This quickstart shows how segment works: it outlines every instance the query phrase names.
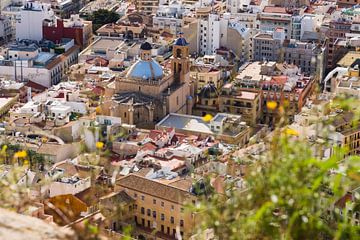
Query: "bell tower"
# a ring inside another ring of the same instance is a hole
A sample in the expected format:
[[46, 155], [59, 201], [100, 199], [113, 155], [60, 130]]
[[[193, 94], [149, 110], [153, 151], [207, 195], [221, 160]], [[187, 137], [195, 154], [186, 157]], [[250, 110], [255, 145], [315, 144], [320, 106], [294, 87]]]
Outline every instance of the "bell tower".
[[176, 40], [173, 46], [172, 70], [174, 77], [175, 83], [180, 84], [186, 82], [188, 82], [190, 77], [190, 66], [189, 53], [189, 49], [188, 44], [183, 36], [183, 33], [179, 33], [179, 37]]

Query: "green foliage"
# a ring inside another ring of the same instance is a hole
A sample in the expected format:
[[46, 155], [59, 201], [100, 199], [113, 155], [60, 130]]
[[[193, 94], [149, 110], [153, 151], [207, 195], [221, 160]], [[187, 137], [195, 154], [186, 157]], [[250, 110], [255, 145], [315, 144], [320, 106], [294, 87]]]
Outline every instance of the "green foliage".
[[[195, 207], [194, 211], [204, 212], [202, 228], [213, 228], [220, 239], [348, 239], [359, 239], [360, 233], [360, 228], [351, 224], [347, 218], [339, 218], [335, 222], [332, 217], [327, 215], [329, 210], [333, 210], [333, 204], [349, 190], [354, 182], [359, 184], [359, 157], [355, 156], [343, 159], [345, 152], [339, 149], [335, 149], [335, 153], [330, 159], [326, 160], [315, 158], [309, 145], [303, 141], [291, 139], [278, 130], [270, 144], [270, 150], [265, 157], [266, 161], [260, 162], [254, 165], [247, 179], [249, 189], [245, 192], [237, 190], [227, 192], [227, 196], [221, 195], [214, 195], [212, 199], [203, 202]], [[333, 170], [337, 173], [329, 174]]]
[[110, 23], [115, 23], [120, 17], [116, 12], [107, 10], [105, 9], [100, 9], [98, 10], [93, 12], [92, 15], [88, 16], [87, 19], [87, 20], [92, 21], [93, 27], [93, 31], [96, 32], [96, 30], [100, 28], [102, 25]]

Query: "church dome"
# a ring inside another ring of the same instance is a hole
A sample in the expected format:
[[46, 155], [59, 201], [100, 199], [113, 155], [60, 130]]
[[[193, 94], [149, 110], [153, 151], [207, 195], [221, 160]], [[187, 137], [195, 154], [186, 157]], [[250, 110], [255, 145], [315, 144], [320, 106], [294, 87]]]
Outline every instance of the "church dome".
[[198, 95], [199, 95], [199, 98], [217, 98], [219, 96], [218, 93], [217, 89], [213, 83], [208, 83], [210, 84], [207, 84], [203, 87]]
[[184, 37], [180, 37], [175, 40], [175, 44], [173, 45], [182, 46], [187, 46], [188, 44], [185, 38]]
[[140, 59], [135, 63], [131, 66], [126, 76], [128, 78], [132, 79], [153, 80], [157, 80], [163, 77], [163, 70], [160, 64], [154, 60], [152, 59], [149, 61], [142, 60]]
[[141, 44], [140, 49], [143, 50], [151, 50], [152, 48], [151, 44], [149, 42], [145, 42]]

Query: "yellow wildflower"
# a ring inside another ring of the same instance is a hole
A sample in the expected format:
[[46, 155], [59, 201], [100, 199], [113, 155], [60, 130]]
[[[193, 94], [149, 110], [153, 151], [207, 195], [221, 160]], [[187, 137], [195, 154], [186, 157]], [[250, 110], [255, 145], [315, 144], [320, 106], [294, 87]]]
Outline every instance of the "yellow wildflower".
[[287, 128], [286, 127], [285, 132], [287, 135], [299, 136], [299, 135], [298, 131], [297, 131], [293, 129]]
[[277, 106], [277, 102], [273, 101], [269, 101], [269, 103], [268, 101], [266, 105], [268, 109], [274, 110]]
[[8, 147], [6, 146], [8, 145], [4, 145], [1, 150], [1, 153], [4, 154], [5, 154]]
[[96, 114], [101, 114], [102, 110], [101, 112], [101, 108], [99, 105], [97, 108], [96, 106], [95, 112], [96, 110]]
[[96, 142], [96, 148], [98, 149], [102, 149], [104, 145], [104, 143], [102, 142]]
[[17, 158], [25, 158], [27, 155], [27, 153], [24, 149], [23, 151], [19, 151], [14, 154], [14, 157]]
[[213, 118], [211, 114], [207, 114], [202, 118], [204, 122], [208, 122], [211, 121], [212, 117]]

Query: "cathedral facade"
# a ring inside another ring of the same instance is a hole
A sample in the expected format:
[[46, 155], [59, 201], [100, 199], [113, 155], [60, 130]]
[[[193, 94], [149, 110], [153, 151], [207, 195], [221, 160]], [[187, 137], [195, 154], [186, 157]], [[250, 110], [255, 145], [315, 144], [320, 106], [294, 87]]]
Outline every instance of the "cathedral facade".
[[151, 45], [147, 42], [143, 43], [140, 48], [140, 59], [133, 64], [123, 75], [116, 79], [115, 86], [115, 90], [111, 102], [109, 112], [111, 116], [121, 117], [122, 122], [140, 127], [151, 127], [158, 121], [170, 113], [191, 114], [194, 100], [195, 88], [194, 84], [190, 79], [190, 65], [188, 44], [181, 35], [175, 42], [173, 46], [173, 55], [170, 61], [171, 67], [167, 69], [163, 68], [158, 62], [151, 58]]

